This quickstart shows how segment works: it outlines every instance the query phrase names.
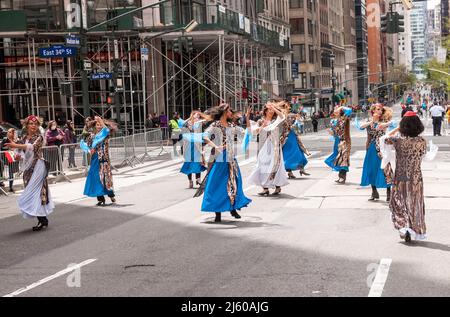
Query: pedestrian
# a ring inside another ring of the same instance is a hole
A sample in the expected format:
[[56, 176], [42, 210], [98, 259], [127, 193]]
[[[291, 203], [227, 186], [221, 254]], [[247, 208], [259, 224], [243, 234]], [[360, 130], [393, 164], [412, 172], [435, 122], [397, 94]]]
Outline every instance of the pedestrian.
[[155, 113], [153, 113], [152, 118], [154, 128], [159, 128], [160, 126], [160, 121], [158, 115]]
[[[56, 146], [59, 148], [63, 144], [65, 135], [63, 131], [59, 128], [56, 121], [50, 121], [48, 127], [50, 128], [46, 131], [45, 138], [46, 146]], [[52, 153], [49, 158], [50, 170], [54, 175], [61, 170], [59, 159], [58, 155], [56, 155], [57, 151], [53, 151], [49, 152]]]
[[97, 198], [97, 206], [105, 206], [106, 202], [104, 196], [106, 195], [110, 198], [112, 203], [116, 203], [115, 193], [113, 187], [113, 178], [111, 169], [111, 165], [109, 149], [109, 145], [110, 135], [118, 128], [114, 122], [104, 120], [96, 115], [93, 121], [89, 121], [89, 127], [92, 131], [86, 140], [81, 140], [80, 147], [82, 150], [91, 154], [91, 162], [84, 189], [84, 195]]
[[433, 105], [431, 106], [429, 111], [433, 121], [433, 135], [436, 136], [442, 136], [441, 132], [442, 126], [443, 114], [445, 114], [445, 109], [435, 101]]
[[[426, 238], [425, 212], [424, 198], [423, 179], [421, 169], [421, 163], [422, 159], [426, 153], [427, 147], [425, 139], [419, 135], [424, 131], [424, 127], [421, 121], [414, 112], [407, 112], [401, 121], [399, 127], [390, 133], [388, 138], [386, 138], [385, 143], [393, 146], [396, 154], [396, 165], [392, 191], [392, 198], [390, 202], [390, 208], [392, 215], [392, 219], [394, 226], [399, 232], [401, 238], [408, 242], [412, 239], [418, 240], [422, 240]], [[396, 134], [400, 131], [400, 135]]]
[[[92, 132], [90, 121], [92, 121], [92, 118], [90, 117], [86, 117], [85, 119], [85, 123], [81, 134], [81, 138], [80, 141], [84, 140], [85, 142]], [[85, 167], [89, 166], [90, 162], [90, 153], [83, 152], [83, 160], [82, 165]]]
[[386, 129], [392, 125], [392, 118], [393, 112], [391, 108], [386, 107], [381, 104], [376, 104], [371, 108], [372, 119], [361, 125], [361, 130], [366, 129], [367, 131], [366, 155], [364, 161], [361, 182], [362, 187], [371, 185], [372, 189], [372, 194], [369, 201], [379, 200], [380, 196], [377, 189], [382, 188], [387, 188], [387, 201], [390, 202], [393, 173], [392, 169], [389, 163], [384, 169], [381, 168], [382, 158], [380, 147], [380, 138], [386, 134]]
[[182, 137], [184, 152], [184, 159], [185, 161], [180, 171], [180, 172], [188, 176], [189, 184], [189, 188], [194, 188], [192, 177], [195, 173], [197, 185], [201, 185], [201, 173], [206, 170], [206, 163], [203, 154], [202, 145], [203, 141], [201, 137], [202, 135], [202, 123], [207, 116], [199, 111], [193, 111], [188, 120], [186, 120], [182, 128]]
[[[17, 134], [15, 128], [8, 129], [6, 137], [1, 141], [0, 147], [0, 151], [3, 152], [0, 158], [0, 179], [5, 179], [4, 175], [5, 167], [8, 167], [9, 192], [14, 193], [13, 185], [14, 181], [14, 174], [19, 172], [19, 162], [15, 158], [14, 152], [10, 151], [8, 147], [4, 146], [8, 143], [12, 143], [17, 142]], [[4, 183], [0, 181], [0, 186], [4, 188]]]
[[[212, 123], [205, 132], [207, 136], [204, 137], [205, 142], [213, 148], [211, 164], [202, 186], [195, 196], [199, 196], [204, 191], [204, 195], [201, 208], [202, 212], [215, 212], [215, 222], [221, 222], [221, 214], [224, 212], [230, 212], [233, 217], [237, 219], [241, 218], [237, 211], [248, 206], [252, 200], [246, 197], [243, 190], [242, 178], [238, 163], [235, 157], [234, 138], [236, 134], [240, 137], [244, 137], [244, 129], [238, 127], [231, 123], [233, 114], [228, 104], [222, 104], [210, 110]], [[247, 121], [247, 129], [251, 127], [248, 119], [250, 115], [250, 108], [246, 111]]]
[[268, 103], [263, 110], [264, 117], [251, 127], [252, 135], [260, 135], [260, 145], [262, 145], [258, 152], [256, 167], [253, 170], [249, 178], [249, 183], [263, 188], [263, 192], [258, 195], [267, 197], [270, 195], [269, 188], [274, 189], [273, 196], [281, 195], [281, 187], [285, 186], [289, 184], [285, 172], [281, 139], [282, 132], [283, 127], [282, 123], [286, 120], [286, 116], [279, 104]]
[[313, 130], [316, 134], [318, 131], [318, 118], [319, 120], [317, 112], [314, 112], [313, 116], [311, 118], [312, 120]]
[[349, 171], [350, 161], [351, 142], [350, 131], [350, 118], [352, 114], [352, 110], [343, 106], [339, 107], [336, 107], [333, 113], [334, 118], [331, 123], [331, 127], [328, 132], [335, 138], [333, 153], [324, 162], [335, 171], [339, 172], [339, 178], [335, 181], [340, 184], [345, 184], [346, 180], [346, 176]]
[[[286, 171], [289, 179], [296, 179], [296, 177], [293, 173], [293, 171], [299, 170], [300, 176], [309, 176], [310, 174], [306, 172], [304, 168], [305, 168], [308, 163], [305, 153], [307, 156], [309, 153], [301, 140], [301, 133], [298, 126], [294, 124], [293, 120], [288, 117], [283, 123], [283, 129], [281, 139], [283, 154], [284, 163]], [[285, 112], [289, 113], [288, 108]]]
[[152, 114], [148, 114], [145, 124], [145, 128], [147, 129], [151, 129], [155, 128], [155, 124], [154, 123]]
[[176, 148], [176, 144], [180, 141], [182, 137], [181, 132], [178, 121], [179, 119], [179, 115], [176, 111], [175, 113], [174, 111], [172, 119], [169, 122], [169, 132], [170, 138], [172, 142], [174, 157], [178, 157], [179, 156], [178, 152]]
[[21, 159], [23, 160], [22, 168], [23, 174], [24, 189], [18, 201], [18, 205], [24, 218], [32, 218], [37, 217], [38, 221], [37, 226], [33, 227], [33, 231], [39, 231], [48, 227], [49, 222], [47, 216], [54, 211], [54, 204], [51, 197], [47, 180], [48, 170], [48, 165], [43, 158], [42, 148], [44, 143], [44, 139], [40, 133], [39, 128], [40, 123], [36, 116], [29, 116], [24, 122], [26, 128], [27, 134], [23, 136], [19, 142], [10, 142], [5, 144], [5, 148], [16, 149], [16, 160]]
[[[75, 134], [74, 123], [70, 120], [68, 120], [65, 126], [64, 131], [64, 137], [63, 144], [69, 146], [67, 146], [69, 151], [68, 164], [68, 168], [75, 168], [77, 167], [75, 161], [75, 149], [77, 141], [77, 138]], [[64, 151], [66, 147], [62, 145], [61, 150], [61, 155], [63, 161], [64, 159]]]

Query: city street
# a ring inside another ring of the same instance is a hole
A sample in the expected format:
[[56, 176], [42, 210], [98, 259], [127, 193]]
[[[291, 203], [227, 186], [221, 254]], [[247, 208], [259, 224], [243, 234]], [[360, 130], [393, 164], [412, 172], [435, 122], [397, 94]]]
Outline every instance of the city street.
[[[399, 237], [392, 224], [384, 189], [380, 202], [369, 202], [370, 188], [361, 188], [359, 184], [365, 152], [366, 132], [352, 128], [352, 150], [351, 165], [346, 186], [334, 183], [337, 176], [322, 162], [331, 152], [333, 143], [326, 131], [303, 137], [305, 144], [313, 154], [306, 169], [312, 175], [290, 181], [280, 197], [259, 198], [260, 188], [249, 186], [245, 179], [255, 165], [255, 158], [239, 160], [244, 179], [245, 193], [254, 201], [248, 208], [241, 210], [242, 219], [236, 220], [226, 213], [221, 224], [214, 223], [214, 214], [200, 213], [201, 198], [192, 198], [196, 190], [188, 189], [186, 177], [178, 172], [182, 163], [182, 159], [172, 160], [166, 155], [133, 169], [129, 168], [116, 172], [114, 180], [118, 204], [95, 208], [96, 200], [83, 197], [84, 179], [51, 185], [50, 189], [57, 206], [50, 218], [50, 227], [40, 232], [31, 232], [36, 220], [23, 220], [15, 203], [20, 194], [0, 198], [0, 296], [254, 296], [363, 296], [450, 296], [450, 197], [450, 136], [432, 137], [431, 121], [425, 121], [427, 128], [424, 136], [440, 147], [435, 161], [423, 163], [428, 241], [406, 245]], [[70, 284], [73, 272], [62, 273], [69, 265], [82, 263], [79, 285]], [[384, 267], [378, 270], [380, 262]]]

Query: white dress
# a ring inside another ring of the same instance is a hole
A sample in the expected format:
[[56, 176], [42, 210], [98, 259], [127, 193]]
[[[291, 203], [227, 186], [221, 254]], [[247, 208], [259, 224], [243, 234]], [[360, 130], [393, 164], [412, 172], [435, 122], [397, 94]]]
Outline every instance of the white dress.
[[[54, 211], [54, 204], [51, 198], [50, 191], [47, 191], [48, 203], [43, 205], [41, 195], [43, 187], [47, 177], [47, 168], [43, 159], [38, 159], [35, 165], [33, 171], [32, 175], [18, 201], [18, 205], [24, 218], [45, 217]], [[35, 151], [35, 144], [30, 144], [27, 139], [25, 143], [28, 148], [24, 151], [16, 151], [23, 159], [21, 170], [25, 171], [33, 167], [32, 165], [36, 154]]]
[[258, 153], [257, 162], [256, 166], [250, 176], [248, 180], [250, 184], [267, 188], [283, 187], [289, 184], [285, 170], [283, 157], [282, 146], [280, 142], [280, 135], [281, 123], [286, 119], [283, 117], [279, 117], [275, 120], [273, 120], [271, 124], [263, 128], [262, 129], [257, 125], [252, 123], [252, 133], [255, 134], [257, 130], [261, 129], [260, 134], [260, 142], [262, 145]]

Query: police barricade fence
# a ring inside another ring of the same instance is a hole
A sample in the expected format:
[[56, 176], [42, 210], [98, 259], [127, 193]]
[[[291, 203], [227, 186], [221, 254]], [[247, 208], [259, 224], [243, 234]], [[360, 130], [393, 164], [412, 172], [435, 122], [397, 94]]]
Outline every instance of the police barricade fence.
[[60, 152], [62, 165], [62, 169], [64, 172], [69, 171], [82, 171], [86, 173], [89, 165], [90, 165], [90, 153], [87, 153], [82, 150], [79, 143], [75, 143], [71, 144], [64, 144], [60, 146]]
[[[66, 176], [62, 166], [62, 161], [60, 149], [58, 146], [46, 146], [42, 148], [42, 152], [44, 160], [48, 162], [48, 173], [54, 176], [63, 176], [67, 180], [70, 182], [69, 178]], [[55, 181], [56, 183], [56, 178]]]
[[6, 194], [6, 187], [12, 188], [14, 181], [22, 178], [22, 174], [20, 171], [20, 161], [16, 161], [14, 158], [15, 155], [13, 151], [0, 151], [0, 183], [4, 183], [5, 187], [3, 188], [0, 187], [0, 193]]

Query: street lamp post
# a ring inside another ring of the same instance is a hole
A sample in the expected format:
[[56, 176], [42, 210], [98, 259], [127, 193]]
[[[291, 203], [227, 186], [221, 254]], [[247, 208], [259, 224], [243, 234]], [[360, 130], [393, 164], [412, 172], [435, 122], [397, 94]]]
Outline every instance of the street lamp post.
[[333, 110], [335, 106], [335, 102], [336, 84], [336, 79], [334, 71], [335, 56], [336, 55], [332, 52], [329, 57], [330, 57], [331, 66], [332, 78], [332, 102]]

